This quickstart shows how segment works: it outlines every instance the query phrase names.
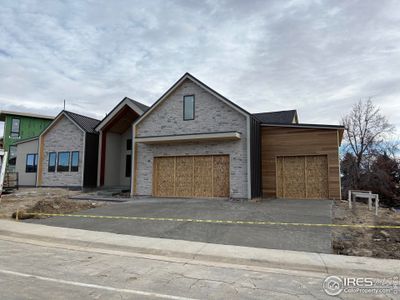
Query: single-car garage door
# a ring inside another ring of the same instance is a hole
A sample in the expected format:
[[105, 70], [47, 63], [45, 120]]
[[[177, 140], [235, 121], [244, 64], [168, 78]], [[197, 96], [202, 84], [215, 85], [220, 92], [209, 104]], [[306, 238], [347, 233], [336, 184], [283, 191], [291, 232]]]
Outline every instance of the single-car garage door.
[[154, 158], [153, 173], [153, 195], [161, 197], [229, 197], [229, 155], [208, 155], [206, 156], [189, 156], [157, 157]]
[[284, 198], [294, 198], [317, 199], [321, 199], [328, 198], [328, 170], [327, 155], [314, 155], [312, 156], [287, 156], [277, 157], [276, 165], [277, 167], [276, 179], [277, 187], [277, 197]]

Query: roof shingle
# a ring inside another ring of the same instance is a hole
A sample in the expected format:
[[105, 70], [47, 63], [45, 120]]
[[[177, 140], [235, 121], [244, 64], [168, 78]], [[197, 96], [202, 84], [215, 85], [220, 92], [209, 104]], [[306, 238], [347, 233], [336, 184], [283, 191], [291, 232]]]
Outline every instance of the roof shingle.
[[68, 111], [64, 111], [65, 114], [69, 117], [82, 129], [86, 132], [91, 133], [96, 133], [95, 128], [100, 121], [96, 119]]
[[258, 113], [254, 113], [253, 116], [263, 123], [280, 124], [285, 124], [292, 123], [296, 121], [297, 121], [297, 110], [289, 110], [285, 111], [268, 112]]

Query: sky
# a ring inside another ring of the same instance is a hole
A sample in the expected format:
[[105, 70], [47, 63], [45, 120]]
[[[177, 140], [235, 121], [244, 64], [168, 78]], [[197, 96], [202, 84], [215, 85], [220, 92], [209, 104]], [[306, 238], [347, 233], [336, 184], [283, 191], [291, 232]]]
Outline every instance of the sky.
[[338, 124], [354, 102], [370, 97], [395, 126], [400, 129], [400, 31], [400, 1], [370, 0], [316, 1], [214, 0], [206, 1], [194, 0], [100, 1], [28, 1], [2, 0], [0, 8], [0, 109], [55, 115], [61, 111], [66, 99], [66, 109], [102, 119], [125, 95], [150, 106], [187, 71], [226, 97], [251, 112], [297, 109], [301, 123], [319, 123]]

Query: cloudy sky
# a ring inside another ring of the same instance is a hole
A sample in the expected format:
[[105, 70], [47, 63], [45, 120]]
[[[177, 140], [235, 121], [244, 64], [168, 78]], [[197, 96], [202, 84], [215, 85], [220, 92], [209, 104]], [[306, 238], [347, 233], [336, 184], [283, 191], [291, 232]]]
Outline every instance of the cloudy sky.
[[0, 110], [16, 110], [56, 115], [62, 108], [63, 98], [67, 103], [67, 109], [100, 118], [125, 96], [150, 105], [184, 73], [189, 72], [250, 112], [298, 109], [301, 122], [337, 123], [357, 99], [372, 97], [389, 119], [400, 128], [400, 35], [400, 1], [371, 0], [351, 1], [290, 1], [202, 0], [92, 1], [28, 1], [2, 0], [0, 8]]

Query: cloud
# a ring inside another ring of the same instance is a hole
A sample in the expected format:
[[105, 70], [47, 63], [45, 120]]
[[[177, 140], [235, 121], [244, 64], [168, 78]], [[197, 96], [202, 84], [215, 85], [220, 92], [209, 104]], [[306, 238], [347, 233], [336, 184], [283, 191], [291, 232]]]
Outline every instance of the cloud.
[[251, 112], [298, 108], [301, 122], [337, 123], [355, 101], [372, 96], [385, 114], [398, 126], [400, 86], [397, 73], [400, 68], [400, 4], [396, 1], [245, 1], [237, 0], [215, 1], [24, 1], [3, 1], [0, 10], [0, 109], [15, 109], [55, 115], [61, 109], [64, 98], [68, 109], [100, 118], [126, 95], [150, 105], [184, 73], [189, 72]]

